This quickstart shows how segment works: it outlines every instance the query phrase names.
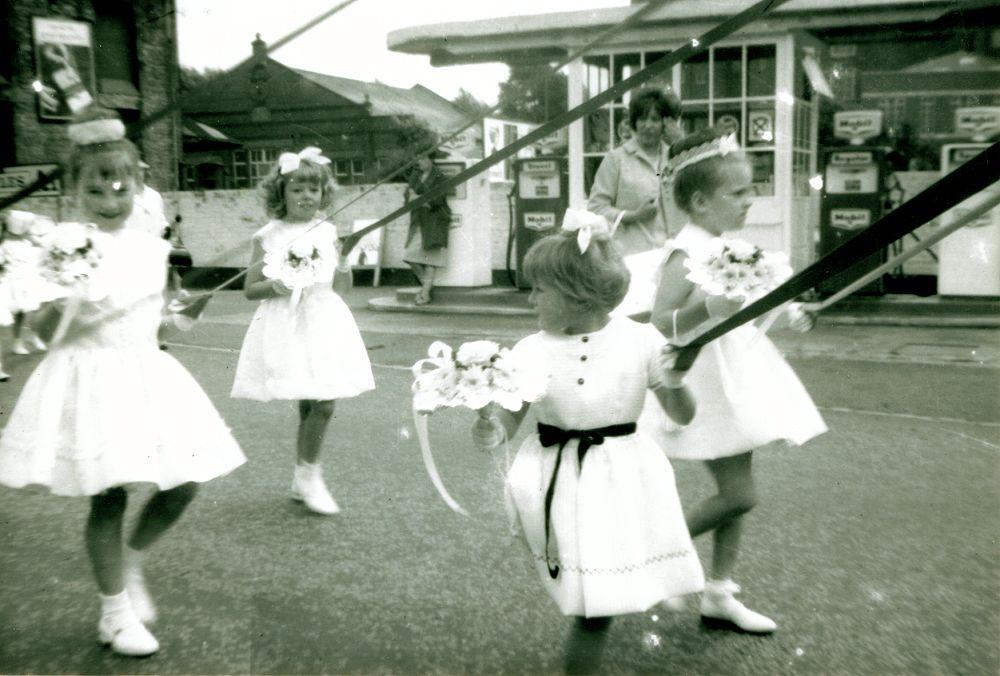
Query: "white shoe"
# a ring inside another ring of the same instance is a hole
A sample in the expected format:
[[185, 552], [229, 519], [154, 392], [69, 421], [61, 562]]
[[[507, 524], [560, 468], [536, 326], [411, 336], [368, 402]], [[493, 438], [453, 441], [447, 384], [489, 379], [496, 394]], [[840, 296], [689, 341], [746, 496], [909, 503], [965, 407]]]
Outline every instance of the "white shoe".
[[32, 332], [28, 335], [27, 339], [30, 345], [30, 349], [32, 349], [37, 352], [43, 352], [47, 350], [47, 346], [45, 342], [36, 334]]
[[11, 353], [19, 355], [26, 355], [31, 353], [29, 349], [23, 340], [19, 338], [14, 341], [11, 348]]
[[687, 603], [686, 596], [676, 596], [667, 599], [661, 602], [661, 606], [668, 611], [677, 613], [684, 612], [687, 608]]
[[747, 608], [733, 596], [741, 591], [740, 587], [729, 579], [720, 581], [708, 581], [702, 595], [700, 608], [702, 623], [708, 627], [730, 629], [757, 634], [769, 634], [777, 629], [776, 623], [771, 619]]
[[137, 657], [143, 657], [151, 655], [159, 650], [159, 644], [157, 640], [142, 623], [130, 607], [112, 613], [102, 615], [98, 625], [98, 631], [99, 641], [105, 645], [109, 645], [114, 652], [123, 655]]
[[134, 613], [143, 624], [148, 625], [155, 623], [157, 616], [156, 608], [147, 589], [141, 567], [141, 562], [137, 554], [129, 555], [127, 548], [124, 557], [124, 585], [130, 599]]
[[295, 468], [292, 486], [292, 499], [304, 502], [307, 507], [314, 512], [326, 515], [330, 515], [340, 512], [339, 507], [330, 494], [323, 480], [320, 464], [297, 464]]

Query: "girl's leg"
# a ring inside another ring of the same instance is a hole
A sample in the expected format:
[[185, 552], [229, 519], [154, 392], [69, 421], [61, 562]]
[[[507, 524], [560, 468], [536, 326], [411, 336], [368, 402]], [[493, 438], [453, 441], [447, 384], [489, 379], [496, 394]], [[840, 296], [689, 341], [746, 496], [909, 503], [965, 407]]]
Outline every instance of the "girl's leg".
[[611, 617], [601, 617], [589, 618], [577, 617], [575, 621], [567, 642], [564, 660], [564, 669], [566, 674], [584, 674], [601, 673], [601, 662], [611, 623]]
[[113, 488], [105, 492], [91, 497], [91, 504], [85, 531], [86, 546], [97, 585], [101, 593], [106, 596], [117, 595], [123, 591], [122, 554], [122, 530], [127, 500], [126, 490], [119, 488]]
[[[10, 376], [4, 369], [2, 363], [2, 358], [0, 358], [0, 382], [5, 382], [9, 380]], [[2, 346], [0, 346], [0, 357], [2, 357]]]
[[293, 483], [293, 498], [304, 502], [309, 509], [320, 514], [333, 514], [339, 511], [323, 480], [321, 467], [318, 461], [324, 437], [335, 407], [333, 401], [304, 400], [299, 402], [300, 422], [297, 437], [297, 461]]
[[175, 488], [155, 493], [142, 510], [124, 552], [124, 582], [134, 609], [139, 619], [148, 624], [156, 621], [156, 609], [148, 592], [142, 570], [142, 553], [154, 543], [178, 520], [197, 493], [198, 485], [192, 481]]
[[413, 262], [407, 262], [419, 285], [423, 286], [423, 265]]
[[12, 329], [13, 337], [12, 351], [14, 354], [25, 355], [31, 353], [22, 336], [26, 316], [24, 312], [16, 312], [14, 315], [14, 321]]
[[729, 578], [737, 559], [740, 540], [743, 528], [743, 516], [755, 506], [757, 497], [752, 474], [752, 452], [736, 456], [707, 461], [706, 464], [718, 487], [718, 493], [696, 506], [686, 518], [692, 537], [710, 530], [714, 535], [711, 579], [707, 580], [701, 603], [701, 615], [705, 624], [753, 633], [772, 633], [777, 625], [769, 618], [747, 608], [733, 596], [741, 589]]
[[122, 530], [128, 494], [121, 488], [113, 488], [91, 498], [91, 506], [86, 525], [85, 536], [87, 550], [101, 595], [101, 616], [98, 626], [99, 639], [102, 643], [110, 644], [114, 651], [124, 655], [143, 656], [156, 652], [160, 646], [156, 640], [142, 624], [133, 609], [128, 594], [124, 590], [122, 555]]
[[718, 487], [718, 493], [697, 505], [685, 516], [692, 538], [710, 530], [714, 532], [712, 575], [714, 579], [724, 579], [729, 576], [736, 562], [743, 521], [742, 517], [756, 505], [756, 494], [752, 474], [752, 453], [748, 452], [737, 456], [708, 460], [706, 464]]

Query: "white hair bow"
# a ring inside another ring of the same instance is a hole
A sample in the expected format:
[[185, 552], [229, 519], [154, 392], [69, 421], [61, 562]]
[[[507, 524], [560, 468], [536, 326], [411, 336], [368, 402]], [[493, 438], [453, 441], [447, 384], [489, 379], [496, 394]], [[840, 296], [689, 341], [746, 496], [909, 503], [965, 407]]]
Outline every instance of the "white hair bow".
[[567, 209], [563, 219], [562, 230], [566, 232], [577, 232], [577, 242], [581, 253], [586, 252], [593, 235], [607, 235], [611, 233], [606, 218], [583, 209]]
[[311, 146], [305, 148], [298, 153], [294, 153], [286, 152], [281, 154], [278, 159], [280, 174], [283, 175], [296, 171], [300, 168], [302, 160], [307, 160], [316, 164], [323, 165], [330, 163], [330, 159], [321, 154], [321, 149], [317, 147]]

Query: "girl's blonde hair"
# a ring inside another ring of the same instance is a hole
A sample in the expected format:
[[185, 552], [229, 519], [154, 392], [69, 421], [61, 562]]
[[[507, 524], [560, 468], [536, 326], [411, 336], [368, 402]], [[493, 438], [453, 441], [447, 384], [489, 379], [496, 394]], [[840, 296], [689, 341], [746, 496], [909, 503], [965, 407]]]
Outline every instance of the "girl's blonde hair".
[[280, 166], [277, 162], [261, 182], [258, 188], [265, 204], [266, 211], [271, 217], [281, 219], [287, 215], [287, 208], [284, 195], [286, 185], [291, 181], [306, 181], [321, 187], [322, 194], [318, 211], [325, 211], [332, 203], [336, 185], [328, 165], [318, 164], [306, 159], [301, 159], [299, 168], [286, 174], [281, 174]]
[[523, 271], [526, 277], [533, 285], [542, 284], [548, 286], [567, 299], [580, 305], [581, 309], [609, 312], [621, 303], [629, 286], [630, 274], [615, 244], [605, 235], [594, 235], [586, 251], [581, 254], [577, 240], [577, 233], [560, 231], [536, 242], [528, 251], [523, 262]]
[[[697, 191], [707, 196], [712, 196], [723, 183], [722, 170], [729, 162], [747, 163], [747, 159], [743, 152], [735, 152], [724, 156], [714, 155], [685, 166], [672, 174], [674, 200], [678, 207], [690, 214], [692, 198]], [[726, 126], [718, 126], [694, 132], [671, 146], [671, 155], [675, 156], [726, 136], [732, 133], [732, 129]]]
[[[85, 166], [97, 172], [101, 179], [111, 181], [127, 178], [133, 180], [137, 186], [141, 181], [141, 170], [139, 166], [139, 151], [131, 141], [123, 137], [109, 139], [91, 143], [72, 143], [67, 161], [67, 171], [73, 182], [77, 182]], [[115, 112], [92, 104], [73, 119], [71, 125], [107, 120], [120, 122], [120, 118]]]

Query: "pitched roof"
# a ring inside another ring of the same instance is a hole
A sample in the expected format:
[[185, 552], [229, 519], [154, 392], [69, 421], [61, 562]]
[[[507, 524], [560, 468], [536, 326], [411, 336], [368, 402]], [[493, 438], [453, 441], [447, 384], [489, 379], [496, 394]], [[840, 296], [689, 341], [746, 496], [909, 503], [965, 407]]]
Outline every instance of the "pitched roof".
[[981, 55], [963, 51], [957, 51], [918, 63], [905, 68], [903, 72], [954, 72], [993, 71], [1000, 70], [1000, 60], [994, 59]]
[[383, 116], [409, 115], [422, 120], [435, 130], [441, 132], [454, 130], [464, 126], [466, 120], [462, 112], [447, 100], [421, 85], [416, 85], [408, 89], [394, 87], [377, 82], [371, 83], [293, 68], [293, 70], [309, 80], [353, 102], [360, 104], [369, 104], [372, 115]]

